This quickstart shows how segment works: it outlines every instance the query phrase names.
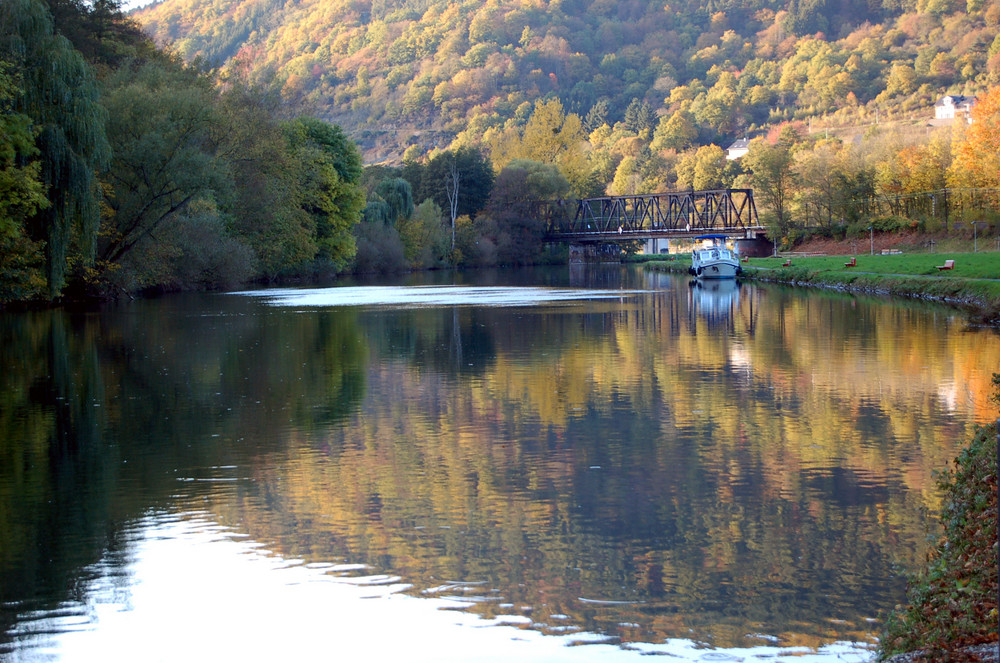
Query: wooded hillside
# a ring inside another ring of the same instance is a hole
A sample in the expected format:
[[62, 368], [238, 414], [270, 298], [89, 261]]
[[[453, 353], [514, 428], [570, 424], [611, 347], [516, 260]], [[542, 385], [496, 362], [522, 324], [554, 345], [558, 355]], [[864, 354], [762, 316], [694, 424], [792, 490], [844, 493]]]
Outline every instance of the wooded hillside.
[[524, 124], [536, 99], [558, 98], [567, 112], [580, 116], [588, 130], [623, 122], [635, 130], [655, 132], [664, 146], [721, 144], [781, 121], [816, 117], [826, 126], [867, 124], [890, 117], [932, 118], [934, 102], [944, 93], [975, 94], [1000, 81], [1000, 0], [678, 0], [653, 2], [638, 0], [465, 0], [165, 0], [134, 15], [159, 44], [170, 44], [187, 60], [199, 58], [223, 75], [278, 88], [285, 99], [340, 125], [361, 144], [367, 161], [399, 161], [410, 144], [419, 152], [453, 143], [481, 144], [489, 131]]

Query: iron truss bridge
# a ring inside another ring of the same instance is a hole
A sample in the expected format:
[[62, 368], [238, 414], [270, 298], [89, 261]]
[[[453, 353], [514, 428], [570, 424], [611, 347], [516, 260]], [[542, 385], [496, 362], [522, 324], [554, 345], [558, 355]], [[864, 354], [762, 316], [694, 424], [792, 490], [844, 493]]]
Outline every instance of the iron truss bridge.
[[619, 196], [576, 200], [575, 216], [572, 212], [573, 203], [569, 201], [553, 201], [541, 203], [537, 212], [546, 224], [545, 241], [598, 242], [690, 237], [707, 233], [749, 237], [766, 230], [760, 224], [751, 188], [714, 190]]

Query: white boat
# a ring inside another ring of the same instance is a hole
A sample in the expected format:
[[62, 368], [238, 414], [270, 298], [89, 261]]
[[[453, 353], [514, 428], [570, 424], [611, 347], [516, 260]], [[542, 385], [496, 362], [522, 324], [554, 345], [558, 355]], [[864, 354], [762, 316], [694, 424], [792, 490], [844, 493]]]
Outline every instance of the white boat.
[[726, 247], [725, 242], [727, 238], [725, 235], [703, 235], [693, 238], [703, 243], [700, 247], [696, 247], [692, 252], [692, 264], [688, 271], [693, 275], [702, 279], [733, 279], [742, 272], [739, 256], [736, 252]]

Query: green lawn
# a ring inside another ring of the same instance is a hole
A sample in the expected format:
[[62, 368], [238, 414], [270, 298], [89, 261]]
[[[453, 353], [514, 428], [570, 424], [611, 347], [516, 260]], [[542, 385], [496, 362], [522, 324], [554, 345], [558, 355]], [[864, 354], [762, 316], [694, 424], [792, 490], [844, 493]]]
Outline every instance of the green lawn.
[[[974, 316], [981, 323], [1000, 325], [1000, 252], [983, 252], [974, 253], [956, 253], [877, 255], [858, 254], [854, 268], [845, 266], [852, 256], [791, 256], [791, 266], [785, 266], [788, 256], [760, 258], [751, 258], [743, 264], [745, 278], [808, 285], [831, 287], [850, 291], [879, 293], [933, 299], [968, 305], [975, 311]], [[690, 264], [690, 255], [678, 255], [672, 260], [649, 261], [646, 268], [660, 271], [685, 272]], [[954, 269], [937, 270], [948, 259], [954, 260]]]
[[[792, 267], [782, 267], [787, 257], [750, 258], [745, 266], [789, 271], [794, 268], [803, 268], [811, 272], [839, 272], [843, 273], [858, 272], [881, 274], [932, 276], [946, 278], [985, 279], [1000, 279], [1000, 252], [980, 252], [974, 253], [875, 255], [860, 254], [856, 256], [856, 267], [845, 267], [850, 256], [791, 256]], [[956, 262], [953, 270], [938, 270], [937, 266], [944, 265], [949, 258]]]

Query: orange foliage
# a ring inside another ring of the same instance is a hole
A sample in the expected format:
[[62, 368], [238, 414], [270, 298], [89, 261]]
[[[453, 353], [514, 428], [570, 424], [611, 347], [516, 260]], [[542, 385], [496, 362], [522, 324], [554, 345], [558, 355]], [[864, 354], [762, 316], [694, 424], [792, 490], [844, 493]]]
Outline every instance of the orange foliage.
[[994, 87], [987, 93], [979, 97], [971, 112], [972, 124], [966, 129], [963, 139], [957, 144], [950, 180], [953, 185], [964, 186], [994, 187], [1000, 185], [1000, 87]]

